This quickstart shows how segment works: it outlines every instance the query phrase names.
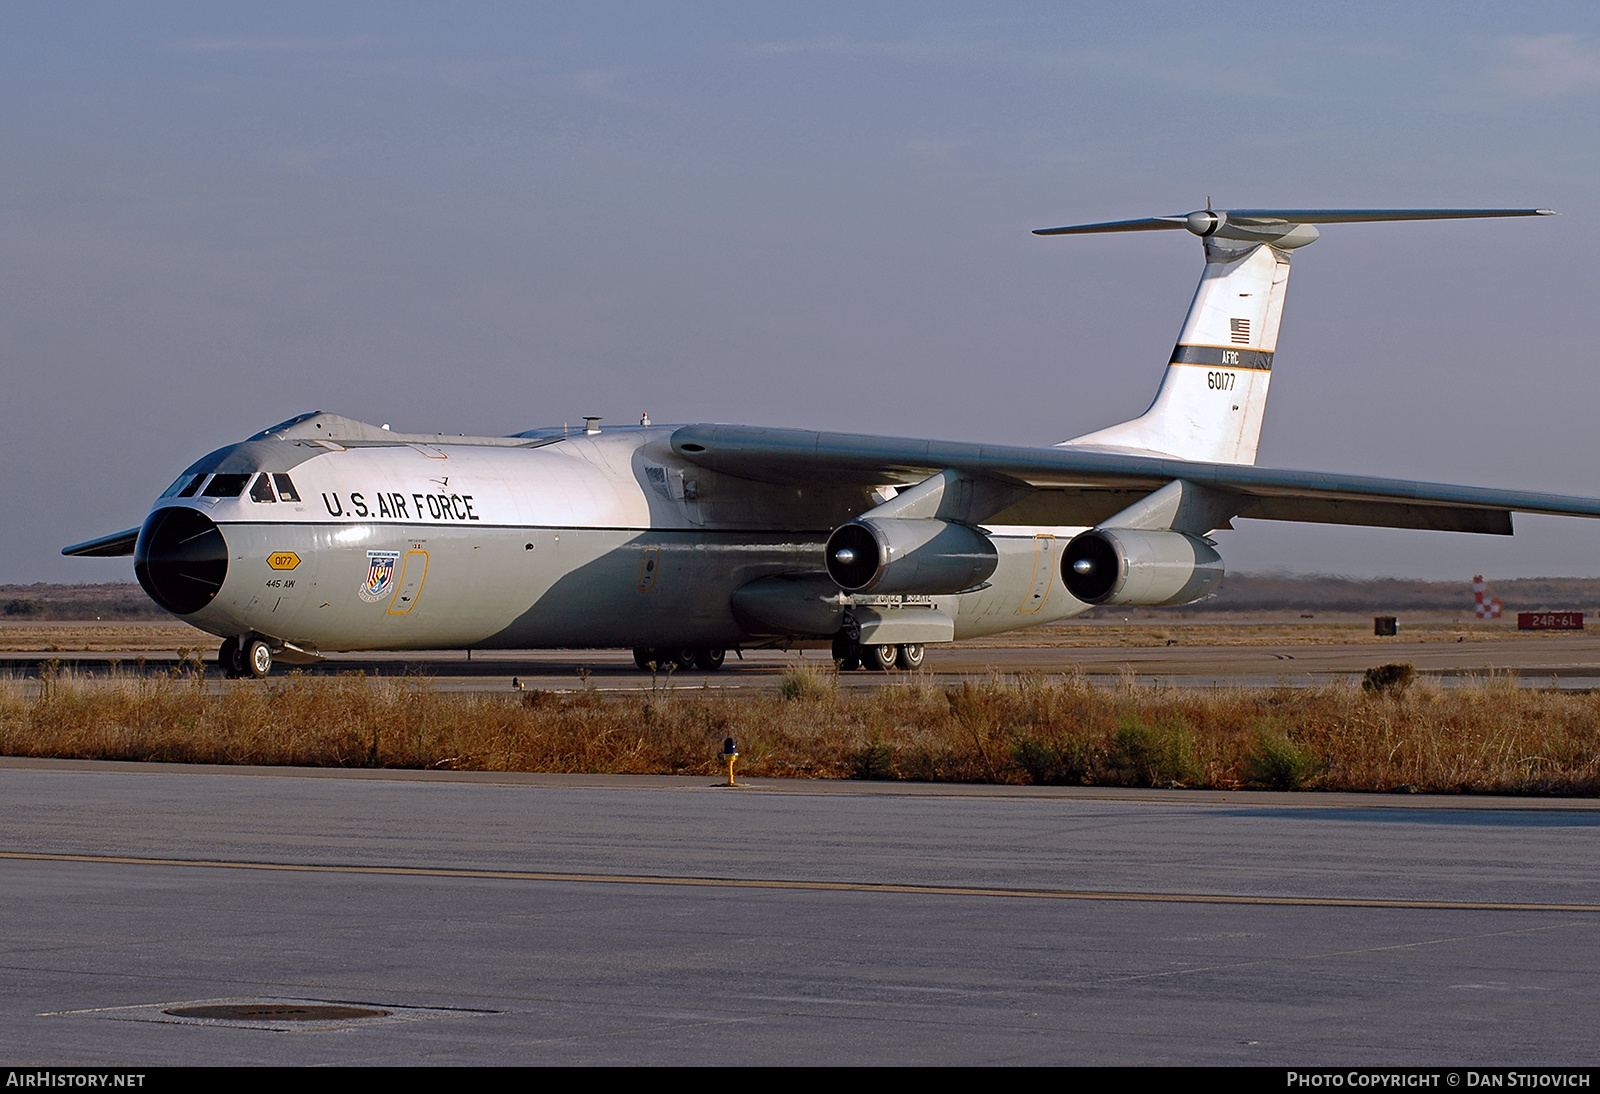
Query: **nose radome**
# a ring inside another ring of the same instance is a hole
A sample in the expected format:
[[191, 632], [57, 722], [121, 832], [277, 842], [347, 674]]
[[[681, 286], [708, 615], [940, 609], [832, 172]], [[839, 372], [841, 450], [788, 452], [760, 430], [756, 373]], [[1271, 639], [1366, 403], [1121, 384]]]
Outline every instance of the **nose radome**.
[[205, 514], [186, 506], [175, 506], [155, 510], [146, 520], [137, 539], [134, 555], [135, 575], [149, 595], [163, 608], [178, 615], [192, 614], [210, 603], [222, 585], [228, 569], [227, 545], [220, 530]]

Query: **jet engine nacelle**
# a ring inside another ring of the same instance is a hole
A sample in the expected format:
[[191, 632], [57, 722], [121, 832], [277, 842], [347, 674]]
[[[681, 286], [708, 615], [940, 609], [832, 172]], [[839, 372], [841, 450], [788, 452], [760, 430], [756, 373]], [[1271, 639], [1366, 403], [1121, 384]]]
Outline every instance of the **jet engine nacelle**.
[[1081, 602], [1098, 605], [1178, 605], [1200, 599], [1219, 586], [1225, 573], [1220, 555], [1203, 539], [1179, 532], [1097, 528], [1077, 535], [1063, 551], [1061, 569], [1065, 587]]
[[828, 573], [841, 588], [853, 593], [936, 595], [961, 592], [983, 584], [998, 567], [998, 552], [992, 541], [983, 533], [968, 525], [933, 519], [862, 518], [837, 527], [825, 546]]

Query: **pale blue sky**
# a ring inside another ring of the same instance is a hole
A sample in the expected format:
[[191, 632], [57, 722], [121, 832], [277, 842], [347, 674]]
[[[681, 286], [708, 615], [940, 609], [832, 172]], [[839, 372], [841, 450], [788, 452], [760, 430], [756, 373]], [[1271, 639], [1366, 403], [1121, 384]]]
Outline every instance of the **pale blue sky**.
[[[1565, 216], [1540, 222], [1336, 227], [1296, 256], [1260, 462], [1599, 495], [1595, 199], [1600, 170], [1600, 9], [1587, 5], [1215, 5], [740, 4], [58, 4], [0, 7], [0, 371], [0, 479], [16, 516], [0, 528], [0, 581], [128, 579], [129, 562], [60, 559], [61, 544], [132, 526], [179, 469], [203, 453], [302, 410], [327, 409], [406, 430], [498, 434], [598, 413], [610, 420], [721, 421], [1045, 444], [1137, 414], [1152, 394], [1201, 267], [1199, 243], [1179, 234], [1039, 240], [1028, 228], [1220, 206], [1543, 205]], [[1219, 537], [1231, 568], [1436, 576], [1600, 575], [1600, 523], [1524, 518], [1516, 539], [1253, 524]]]

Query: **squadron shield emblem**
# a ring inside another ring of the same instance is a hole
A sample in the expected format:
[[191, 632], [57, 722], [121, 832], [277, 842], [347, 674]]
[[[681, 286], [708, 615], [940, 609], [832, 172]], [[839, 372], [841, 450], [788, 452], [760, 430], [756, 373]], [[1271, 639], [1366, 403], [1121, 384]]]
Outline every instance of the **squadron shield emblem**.
[[394, 586], [394, 570], [398, 552], [369, 550], [367, 554], [368, 562], [368, 570], [365, 582], [358, 590], [358, 595], [366, 602], [375, 603], [386, 598], [392, 594]]

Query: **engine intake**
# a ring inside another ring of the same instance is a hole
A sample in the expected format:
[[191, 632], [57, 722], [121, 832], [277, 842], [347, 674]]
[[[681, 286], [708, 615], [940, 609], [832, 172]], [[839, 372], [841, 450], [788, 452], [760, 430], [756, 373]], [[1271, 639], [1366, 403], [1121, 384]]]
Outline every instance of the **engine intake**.
[[1061, 571], [1064, 584], [1073, 596], [1087, 604], [1151, 606], [1185, 604], [1204, 597], [1223, 582], [1224, 570], [1220, 556], [1204, 539], [1179, 532], [1094, 528], [1075, 537], [1062, 554]]
[[967, 525], [932, 519], [873, 518], [855, 520], [836, 528], [825, 547], [828, 573], [841, 588], [853, 593], [936, 595], [962, 592], [984, 583], [998, 567], [998, 551], [986, 535]]
[[192, 614], [209, 604], [222, 586], [228, 570], [228, 549], [222, 533], [215, 523], [202, 513], [185, 505], [159, 508], [150, 514], [142, 527], [135, 546], [134, 567], [138, 581], [157, 604], [176, 615]]

